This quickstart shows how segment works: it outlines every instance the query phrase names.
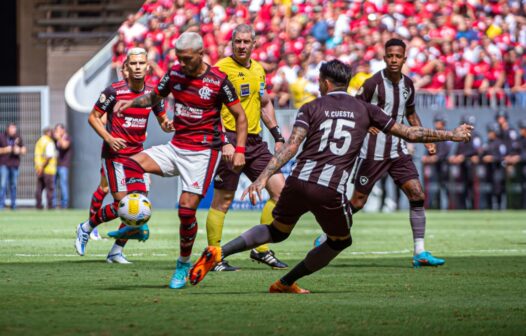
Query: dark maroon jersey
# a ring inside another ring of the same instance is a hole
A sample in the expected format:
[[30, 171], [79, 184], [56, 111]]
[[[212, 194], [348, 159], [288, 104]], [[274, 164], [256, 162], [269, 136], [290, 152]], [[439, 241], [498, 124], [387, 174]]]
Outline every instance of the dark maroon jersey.
[[[388, 79], [383, 69], [365, 81], [364, 85], [359, 89], [357, 98], [377, 106], [381, 108], [386, 114], [396, 120], [396, 122], [401, 123], [406, 115], [406, 108], [414, 106], [415, 89], [412, 80], [404, 74], [402, 79], [395, 85]], [[368, 134], [366, 138], [360, 156], [361, 158], [379, 160], [392, 159], [409, 154], [405, 141], [395, 136], [380, 133], [377, 135]]]
[[385, 132], [389, 131], [395, 123], [394, 119], [385, 114], [379, 107], [361, 101], [344, 92], [331, 92], [331, 93], [302, 106], [298, 112], [294, 126], [306, 128], [308, 130], [305, 143], [291, 174], [299, 179], [324, 186], [335, 190], [341, 193], [345, 193], [346, 185], [356, 158], [359, 152], [369, 127], [374, 126]]
[[222, 105], [231, 106], [239, 102], [235, 89], [225, 74], [216, 67], [207, 66], [207, 71], [199, 77], [189, 77], [181, 72], [181, 68], [179, 64], [172, 67], [161, 80], [154, 91], [161, 96], [165, 97], [172, 93], [174, 100], [174, 123], [175, 132], [171, 143], [183, 149], [200, 150], [212, 148], [219, 149], [223, 138], [220, 114]]
[[107, 113], [107, 118], [106, 129], [113, 137], [125, 139], [127, 147], [116, 152], [104, 141], [101, 154], [103, 158], [109, 158], [119, 156], [129, 156], [143, 151], [143, 144], [146, 139], [146, 133], [149, 115], [152, 110], [156, 116], [162, 116], [165, 114], [163, 101], [152, 108], [129, 108], [121, 113], [114, 113], [113, 108], [118, 100], [132, 100], [144, 94], [148, 94], [154, 90], [153, 85], [145, 84], [143, 91], [135, 92], [130, 89], [126, 81], [119, 81], [106, 88], [101, 94], [94, 107], [98, 111], [102, 114]]

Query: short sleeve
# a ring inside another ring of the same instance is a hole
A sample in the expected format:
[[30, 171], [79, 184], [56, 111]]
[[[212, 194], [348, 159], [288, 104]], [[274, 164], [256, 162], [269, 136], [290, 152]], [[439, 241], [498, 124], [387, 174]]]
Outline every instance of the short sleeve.
[[113, 107], [115, 106], [116, 102], [116, 94], [115, 89], [111, 86], [109, 86], [103, 91], [99, 97], [98, 101], [95, 104], [94, 108], [102, 114], [109, 113], [113, 111]]
[[237, 103], [239, 103], [239, 99], [234, 88], [232, 84], [228, 78], [225, 78], [225, 79], [222, 84], [220, 90], [220, 98], [222, 103], [228, 107], [233, 105]]
[[376, 89], [376, 86], [373, 80], [372, 76], [371, 78], [367, 79], [362, 86], [358, 89], [356, 97], [357, 99], [370, 103], [372, 100], [373, 95]]
[[155, 87], [154, 92], [162, 97], [167, 97], [170, 93], [170, 69], [162, 78], [159, 82], [157, 86]]
[[395, 120], [386, 114], [382, 109], [375, 105], [370, 104], [366, 104], [367, 109], [371, 120], [371, 125], [381, 130], [382, 132], [386, 133], [395, 125]]
[[310, 117], [311, 115], [309, 107], [312, 105], [310, 104], [304, 104], [298, 111], [294, 124], [294, 127], [301, 127], [306, 129], [309, 130], [310, 126]]

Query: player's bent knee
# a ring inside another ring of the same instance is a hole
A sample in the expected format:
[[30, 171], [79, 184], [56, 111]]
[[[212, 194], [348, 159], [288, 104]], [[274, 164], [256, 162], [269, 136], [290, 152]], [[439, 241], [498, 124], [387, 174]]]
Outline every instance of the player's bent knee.
[[352, 245], [352, 237], [350, 234], [349, 236], [343, 239], [334, 239], [330, 237], [328, 237], [326, 241], [330, 248], [337, 251], [342, 251], [348, 247]]
[[287, 239], [290, 235], [290, 231], [288, 232], [284, 232], [277, 228], [275, 225], [276, 222], [275, 222], [270, 225], [268, 225], [268, 227], [272, 240], [273, 243], [276, 243], [281, 242]]

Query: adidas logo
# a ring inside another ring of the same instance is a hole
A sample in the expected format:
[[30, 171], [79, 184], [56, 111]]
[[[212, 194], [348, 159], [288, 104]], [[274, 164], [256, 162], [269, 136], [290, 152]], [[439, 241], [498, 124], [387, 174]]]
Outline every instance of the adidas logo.
[[214, 181], [219, 182], [223, 182], [223, 180], [219, 175], [215, 175], [217, 176], [214, 178]]
[[199, 188], [199, 184], [196, 180], [192, 185], [192, 187], [197, 188]]
[[239, 77], [243, 77], [246, 75], [242, 72], [239, 72], [238, 75]]
[[179, 83], [177, 84], [173, 87], [175, 89], [173, 90], [181, 91], [182, 89], [181, 85]]

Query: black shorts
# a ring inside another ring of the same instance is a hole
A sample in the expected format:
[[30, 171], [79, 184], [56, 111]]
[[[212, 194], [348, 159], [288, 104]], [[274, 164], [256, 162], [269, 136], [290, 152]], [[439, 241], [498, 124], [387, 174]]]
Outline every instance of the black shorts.
[[336, 236], [341, 237], [349, 235], [352, 224], [352, 215], [349, 203], [345, 195], [321, 185], [300, 180], [294, 177], [288, 177], [284, 188], [273, 212], [273, 216], [276, 221], [286, 225], [295, 225], [301, 216], [309, 211], [313, 213], [317, 221], [325, 233], [330, 236]]
[[[214, 188], [222, 190], [236, 191], [241, 173], [244, 173], [252, 182], [259, 176], [273, 156], [269, 150], [267, 143], [262, 140], [261, 136], [248, 134], [245, 151], [245, 165], [240, 173], [232, 171], [231, 166], [224, 161], [223, 160], [219, 163], [214, 180]], [[234, 145], [236, 144], [236, 133], [234, 132], [227, 131], [226, 134], [228, 141]]]
[[380, 161], [369, 159], [363, 159], [359, 158], [356, 163], [355, 171], [352, 180], [356, 191], [369, 195], [375, 184], [375, 183], [383, 177], [384, 177], [387, 172], [391, 176], [398, 187], [402, 186], [406, 182], [413, 179], [418, 179], [419, 175], [410, 155], [404, 155], [394, 159], [388, 159]]

